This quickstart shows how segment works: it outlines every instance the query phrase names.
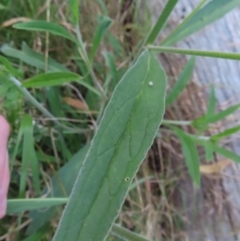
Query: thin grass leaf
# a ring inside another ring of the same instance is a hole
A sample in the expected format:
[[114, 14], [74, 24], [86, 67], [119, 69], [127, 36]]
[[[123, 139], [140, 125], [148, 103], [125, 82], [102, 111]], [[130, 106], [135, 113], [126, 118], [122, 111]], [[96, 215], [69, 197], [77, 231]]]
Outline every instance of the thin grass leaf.
[[141, 162], [152, 143], [162, 119], [164, 111], [164, 105], [166, 86], [166, 76], [157, 59], [148, 51], [144, 51], [139, 58], [139, 59], [125, 75], [116, 88], [103, 116], [86, 158], [81, 169], [71, 194], [69, 203], [66, 207], [53, 240], [55, 241], [76, 240], [86, 240], [97, 241], [104, 240], [110, 229], [120, 209], [132, 180]]
[[168, 47], [157, 46], [149, 45], [148, 48], [150, 50], [157, 53], [171, 53], [188, 55], [197, 56], [209, 57], [216, 58], [227, 59], [236, 60], [240, 60], [240, 54], [238, 53], [225, 52], [213, 51], [201, 50], [187, 49], [183, 49]]
[[156, 39], [158, 35], [161, 31], [165, 25], [167, 20], [172, 12], [172, 11], [177, 3], [179, 1], [177, 0], [168, 0], [162, 12], [159, 16], [158, 19], [154, 25], [146, 39], [144, 46], [145, 45], [153, 44]]
[[240, 5], [240, 0], [212, 0], [203, 6], [203, 4], [207, 1], [203, 1], [199, 3], [201, 8], [197, 7], [197, 11], [194, 11], [194, 14], [193, 14], [189, 17], [175, 30], [163, 41], [161, 45], [168, 46], [174, 45], [177, 42], [184, 39], [190, 35], [202, 29], [206, 26], [212, 23], [218, 19], [222, 17], [227, 13], [232, 10], [236, 7]]
[[222, 139], [223, 138], [227, 137], [236, 133], [240, 131], [240, 126], [236, 126], [232, 128], [230, 128], [218, 134], [211, 136], [211, 138], [210, 138], [212, 141], [216, 142]]
[[215, 114], [216, 115], [212, 115], [212, 116], [207, 118], [207, 122], [210, 123], [214, 123], [219, 121], [223, 119], [232, 114], [240, 108], [240, 104], [236, 104], [236, 105], [231, 106], [228, 108]]
[[105, 59], [106, 64], [109, 69], [112, 82], [111, 86], [114, 87], [116, 86], [119, 81], [118, 72], [115, 62], [113, 53], [107, 52], [104, 51], [102, 54]]
[[28, 170], [28, 169], [31, 164], [32, 168], [32, 173], [33, 183], [35, 190], [39, 195], [40, 191], [40, 187], [39, 170], [38, 162], [36, 156], [35, 149], [34, 151], [33, 126], [33, 121], [31, 116], [27, 115], [26, 114], [22, 120], [23, 140], [22, 165], [21, 166], [20, 184], [19, 197], [22, 198], [25, 196], [25, 191], [27, 182]]
[[22, 86], [26, 88], [34, 88], [47, 87], [56, 86], [68, 83], [69, 82], [75, 81], [88, 89], [98, 95], [101, 96], [101, 94], [94, 88], [88, 84], [83, 81], [81, 76], [75, 73], [67, 72], [54, 72], [52, 73], [48, 73], [40, 74], [28, 79], [23, 82]]
[[211, 89], [210, 96], [207, 109], [207, 118], [208, 118], [214, 115], [216, 106], [216, 99], [215, 94], [214, 87], [212, 84]]
[[111, 232], [114, 236], [121, 238], [122, 240], [129, 241], [150, 241], [150, 240], [138, 234], [127, 229], [122, 227], [119, 225], [114, 224], [112, 227]]
[[28, 79], [23, 82], [22, 86], [26, 88], [35, 88], [46, 87], [57, 86], [68, 83], [68, 82], [79, 81], [82, 77], [79, 75], [75, 73], [67, 72], [55, 72], [53, 73], [45, 73], [37, 75]]
[[[37, 68], [43, 70], [45, 69], [45, 59], [44, 55], [36, 52], [31, 49], [24, 43], [22, 45], [22, 51], [20, 50], [15, 49], [6, 44], [2, 45], [0, 49], [1, 52], [6, 56], [18, 59], [23, 62], [29, 65]], [[52, 72], [67, 71], [69, 70], [62, 65], [58, 63], [54, 60], [50, 58], [48, 58], [48, 70]]]
[[98, 19], [98, 24], [94, 34], [91, 51], [89, 57], [91, 63], [97, 51], [104, 36], [106, 32], [106, 31], [110, 25], [111, 25], [112, 21], [109, 17], [105, 16], [99, 16]]
[[179, 139], [180, 142], [182, 146], [182, 151], [184, 155], [186, 164], [188, 168], [190, 174], [195, 184], [198, 186], [200, 185], [200, 172], [199, 168], [200, 164], [199, 155], [195, 145], [191, 137], [187, 135], [181, 130], [173, 126], [171, 127]]
[[173, 87], [166, 99], [166, 104], [167, 106], [173, 103], [180, 95], [184, 89], [191, 79], [193, 72], [195, 64], [195, 58], [193, 57], [189, 59], [183, 70], [179, 76], [177, 81], [175, 85]]
[[[23, 53], [24, 53], [29, 57], [32, 59], [35, 59], [42, 62], [42, 66], [44, 66], [40, 69], [45, 70], [45, 66], [46, 58], [44, 54], [35, 51], [31, 48], [30, 48], [24, 41], [21, 46], [22, 48]], [[57, 72], [61, 71], [66, 72], [71, 71], [63, 65], [59, 63], [55, 60], [48, 56], [48, 71], [53, 72]]]
[[[81, 149], [61, 168], [57, 172], [51, 179], [51, 193], [48, 192], [48, 188], [44, 188], [42, 195], [46, 195], [48, 193], [47, 197], [69, 197], [75, 181], [81, 166], [86, 156], [89, 146], [85, 146], [85, 147]], [[56, 214], [56, 207], [52, 207], [45, 210], [37, 211], [33, 211], [29, 213], [29, 217], [32, 221], [28, 227], [27, 232], [28, 235], [32, 234], [36, 232]]]
[[13, 28], [30, 31], [44, 32], [48, 32], [54, 35], [63, 37], [64, 38], [68, 39], [74, 42], [74, 43], [78, 43], [74, 36], [71, 34], [63, 27], [62, 26], [52, 22], [49, 22], [41, 20], [33, 20], [35, 21], [31, 21], [20, 23], [16, 23], [18, 24], [13, 25]]
[[46, 208], [50, 208], [48, 207], [59, 205], [66, 204], [69, 199], [67, 198], [38, 198], [34, 199], [12, 199], [8, 200], [8, 204], [7, 213], [9, 214], [22, 212], [27, 211], [36, 210]]
[[211, 146], [211, 142], [207, 141], [203, 142], [202, 141], [203, 148], [204, 146], [206, 160], [208, 161], [212, 161], [214, 158], [213, 151]]
[[14, 68], [11, 64], [8, 59], [2, 56], [0, 56], [0, 61], [9, 72], [10, 73], [15, 76], [19, 76], [20, 75], [18, 70]]
[[80, 10], [79, 7], [81, 0], [69, 0], [69, 2], [70, 8], [73, 14], [74, 18], [73, 23], [76, 24], [79, 22], [79, 14]]
[[229, 159], [234, 161], [238, 163], [240, 163], [240, 156], [235, 153], [233, 153], [233, 152], [226, 149], [222, 147], [217, 146], [216, 144], [212, 143], [211, 146], [213, 151], [222, 155], [223, 156], [227, 157]]

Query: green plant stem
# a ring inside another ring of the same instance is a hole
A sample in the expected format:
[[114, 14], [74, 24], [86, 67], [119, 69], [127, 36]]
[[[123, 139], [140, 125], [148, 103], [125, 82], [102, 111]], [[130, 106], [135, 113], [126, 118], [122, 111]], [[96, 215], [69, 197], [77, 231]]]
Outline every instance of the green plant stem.
[[175, 28], [161, 43], [160, 45], [163, 46], [169, 46], [175, 44], [175, 42], [171, 42], [171, 39], [181, 27], [189, 21], [198, 11], [205, 3], [208, 0], [202, 0], [190, 14]]
[[75, 30], [76, 32], [77, 37], [79, 44], [80, 50], [80, 54], [83, 59], [83, 60], [85, 63], [88, 71], [95, 85], [98, 89], [104, 98], [105, 100], [106, 98], [106, 97], [105, 93], [96, 76], [93, 70], [85, 48], [83, 43], [79, 24], [76, 24]]
[[191, 125], [192, 122], [190, 121], [182, 121], [168, 120], [164, 120], [163, 119], [162, 124], [175, 125], [181, 125], [182, 126]]
[[22, 86], [21, 82], [17, 79], [14, 77], [12, 75], [9, 79], [19, 90], [28, 100], [31, 103], [40, 111], [46, 116], [52, 120], [57, 126], [61, 126], [61, 123], [57, 120], [56, 119], [48, 110], [43, 107], [43, 105], [38, 102], [31, 94], [26, 88], [22, 87]]
[[150, 240], [143, 237], [131, 231], [116, 224], [115, 223], [112, 227], [111, 233], [113, 234], [113, 235], [128, 241], [150, 241]]
[[213, 51], [202, 50], [188, 49], [182, 49], [170, 47], [167, 47], [150, 45], [146, 48], [155, 52], [162, 53], [171, 53], [189, 55], [196, 56], [209, 57], [225, 59], [238, 60], [240, 60], [240, 54], [238, 53], [225, 52]]
[[[204, 141], [202, 140], [206, 141], [210, 141], [211, 140], [211, 136], [198, 136], [193, 134], [185, 133], [187, 135], [193, 139], [197, 141]], [[174, 132], [170, 129], [165, 129], [161, 128], [160, 131], [161, 132], [163, 132], [169, 134], [174, 134], [175, 136], [175, 132]]]

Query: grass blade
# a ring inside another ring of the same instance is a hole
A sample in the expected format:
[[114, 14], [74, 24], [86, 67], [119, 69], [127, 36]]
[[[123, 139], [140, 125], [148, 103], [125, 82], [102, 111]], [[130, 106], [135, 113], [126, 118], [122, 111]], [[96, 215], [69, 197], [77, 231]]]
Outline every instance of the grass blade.
[[79, 22], [79, 10], [80, 12], [79, 8], [80, 2], [82, 0], [69, 0], [69, 4], [74, 17], [74, 19], [73, 23], [76, 24]]
[[81, 76], [75, 73], [67, 72], [55, 72], [53, 73], [48, 73], [40, 74], [28, 79], [27, 80], [23, 82], [22, 86], [26, 88], [31, 88], [48, 87], [61, 85], [70, 82], [75, 81], [85, 87], [99, 96], [101, 96], [101, 94], [94, 88], [85, 82], [83, 81]]
[[129, 241], [150, 241], [150, 240], [143, 237], [127, 229], [122, 227], [119, 225], [114, 224], [112, 228], [111, 233], [115, 236], [121, 238], [122, 240]]
[[[213, 22], [222, 17], [227, 13], [232, 10], [236, 7], [240, 5], [240, 0], [211, 0], [213, 1], [208, 1], [208, 3], [203, 6], [200, 10], [194, 11], [194, 15], [191, 14], [191, 16], [186, 18], [188, 19], [185, 21], [165, 39], [162, 43], [162, 45], [166, 46], [170, 46], [196, 32], [202, 29]], [[200, 8], [205, 2], [207, 1], [202, 1], [200, 4]]]
[[35, 20], [33, 21], [26, 22], [20, 23], [16, 23], [18, 24], [13, 25], [13, 28], [30, 31], [44, 32], [48, 32], [54, 35], [63, 37], [72, 41], [75, 43], [77, 43], [77, 41], [73, 35], [72, 35], [63, 27], [62, 26], [55, 23], [45, 21], [41, 20]]
[[189, 20], [191, 20], [192, 17], [195, 16], [195, 15], [202, 7], [208, 0], [201, 0], [197, 6], [196, 7], [176, 28], [161, 42], [161, 45], [166, 46], [173, 45], [175, 42], [174, 41], [170, 42], [174, 37], [174, 35], [175, 37], [181, 28], [182, 30], [182, 26], [186, 25]]
[[240, 126], [238, 126], [240, 125], [236, 126], [232, 128], [230, 128], [218, 134], [211, 136], [211, 138], [210, 139], [215, 142], [218, 141], [223, 138], [227, 137], [236, 133], [240, 131]]
[[82, 77], [75, 73], [67, 72], [55, 72], [53, 73], [45, 73], [37, 75], [28, 79], [23, 82], [22, 86], [27, 88], [31, 88], [48, 87], [61, 85], [69, 82], [76, 81], [77, 81], [82, 78]]
[[[37, 68], [43, 70], [45, 69], [45, 58], [43, 54], [39, 53], [36, 52], [31, 49], [24, 43], [22, 45], [22, 49], [21, 51], [13, 48], [10, 46], [6, 44], [5, 44], [1, 46], [0, 51], [5, 55], [9, 57], [15, 58], [20, 60], [29, 65]], [[48, 67], [49, 71], [53, 72], [62, 71], [68, 71], [68, 69], [54, 60], [50, 58], [48, 60]]]
[[216, 152], [217, 153], [221, 154], [221, 155], [226, 157], [231, 160], [236, 161], [234, 162], [240, 163], [240, 156], [234, 153], [233, 152], [226, 149], [218, 146], [212, 143], [211, 146], [212, 146], [212, 150]]
[[27, 211], [40, 209], [44, 208], [48, 208], [52, 206], [60, 205], [65, 204], [68, 200], [68, 198], [38, 198], [34, 199], [14, 199], [8, 200], [8, 204], [7, 213], [9, 214], [22, 212]]
[[190, 136], [188, 136], [181, 130], [175, 127], [170, 127], [172, 128], [179, 139], [182, 146], [182, 151], [184, 155], [186, 164], [188, 168], [190, 174], [195, 184], [198, 186], [200, 185], [200, 169], [199, 171], [200, 162], [198, 152], [195, 145]]
[[146, 45], [153, 44], [158, 35], [165, 25], [168, 18], [176, 4], [177, 4], [178, 0], [168, 0], [162, 12], [159, 16], [157, 22], [155, 23], [148, 36], [146, 39], [144, 46]]
[[214, 87], [212, 84], [211, 89], [210, 96], [208, 105], [207, 110], [207, 118], [208, 118], [214, 115], [216, 106], [216, 99], [215, 94]]
[[209, 57], [225, 59], [238, 60], [240, 60], [240, 54], [238, 53], [225, 52], [211, 51], [203, 50], [183, 49], [167, 47], [157, 46], [150, 45], [149, 44], [148, 49], [158, 53], [172, 53], [179, 54], [196, 56]]
[[94, 34], [91, 51], [89, 57], [91, 63], [97, 51], [106, 31], [112, 22], [112, 21], [109, 17], [105, 16], [99, 16], [98, 19], [98, 25]]
[[240, 104], [235, 105], [231, 106], [230, 107], [213, 115], [207, 119], [208, 123], [214, 123], [223, 119], [231, 114], [232, 114], [240, 108]]
[[40, 191], [39, 168], [34, 147], [33, 130], [33, 121], [31, 116], [27, 115], [25, 115], [22, 121], [23, 139], [23, 145], [22, 162], [21, 171], [20, 184], [19, 197], [23, 198], [25, 195], [25, 190], [27, 182], [28, 170], [28, 169], [31, 164], [32, 168], [32, 172], [33, 184], [36, 191], [38, 195]]
[[19, 74], [18, 70], [14, 68], [11, 64], [8, 59], [2, 56], [0, 56], [0, 62], [3, 64], [7, 71], [10, 71], [8, 72], [15, 76], [19, 76]]
[[144, 51], [137, 62], [129, 70], [118, 84], [108, 105], [85, 160], [71, 194], [69, 203], [66, 207], [54, 238], [55, 241], [76, 240], [84, 240], [99, 241], [104, 240], [110, 229], [112, 224], [115, 219], [127, 193], [130, 184], [141, 162], [152, 143], [162, 119], [165, 108], [164, 105], [166, 86], [166, 76], [157, 59], [148, 51]]
[[177, 99], [184, 89], [188, 83], [191, 79], [191, 75], [192, 76], [195, 64], [195, 58], [191, 57], [185, 66], [178, 79], [176, 83], [169, 94], [166, 99], [166, 104], [167, 106], [171, 104]]

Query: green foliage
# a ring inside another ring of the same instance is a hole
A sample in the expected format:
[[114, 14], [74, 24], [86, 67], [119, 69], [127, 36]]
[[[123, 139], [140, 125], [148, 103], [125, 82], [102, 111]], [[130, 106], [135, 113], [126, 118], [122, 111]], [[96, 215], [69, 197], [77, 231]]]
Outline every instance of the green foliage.
[[[112, 234], [122, 240], [135, 241], [147, 241], [147, 239], [114, 223], [128, 191], [132, 190], [140, 183], [145, 182], [146, 176], [137, 183], [131, 183], [140, 165], [158, 132], [158, 139], [165, 134], [159, 128], [165, 109], [165, 105], [170, 106], [180, 95], [189, 82], [194, 71], [195, 57], [190, 57], [165, 101], [166, 77], [153, 53], [174, 53], [187, 55], [239, 60], [240, 54], [216, 51], [184, 49], [168, 47], [198, 31], [219, 18], [240, 4], [240, 0], [202, 0], [192, 13], [179, 24], [159, 46], [151, 46], [164, 28], [178, 0], [169, 0], [150, 31], [144, 38], [132, 43], [133, 50], [131, 57], [125, 54], [122, 39], [122, 35], [135, 30], [136, 26], [123, 26], [131, 31], [123, 33], [119, 30], [119, 16], [111, 15], [106, 2], [102, 0], [94, 1], [95, 16], [82, 10], [82, 5], [88, 3], [87, 8], [91, 6], [90, 1], [70, 0], [65, 10], [66, 14], [64, 21], [66, 28], [57, 23], [63, 12], [58, 15], [58, 6], [46, 8], [51, 15], [50, 21], [45, 21], [45, 15], [38, 11], [41, 4], [37, 1], [21, 1], [17, 10], [11, 1], [0, 4], [1, 18], [2, 22], [15, 16], [22, 11], [21, 16], [37, 19], [29, 22], [18, 23], [4, 31], [8, 33], [0, 48], [1, 53], [0, 60], [0, 87], [1, 111], [6, 113], [13, 129], [10, 144], [10, 151], [12, 182], [17, 186], [11, 189], [10, 197], [15, 199], [8, 200], [8, 214], [31, 211], [28, 216], [32, 221], [27, 230], [27, 238], [21, 234], [20, 240], [28, 241], [47, 240], [57, 231], [48, 223], [62, 213], [62, 205], [69, 201], [64, 211], [54, 241], [69, 240], [104, 240], [111, 229]], [[211, 124], [222, 120], [239, 109], [238, 104], [216, 113], [216, 100], [214, 88], [212, 86], [206, 114], [196, 119], [188, 121], [163, 120], [165, 127], [178, 138], [190, 176], [196, 185], [200, 185], [200, 159], [197, 146], [204, 146], [207, 161], [212, 161], [215, 153], [223, 156], [236, 162], [240, 162], [240, 156], [220, 145], [220, 140], [238, 132], [239, 126], [232, 127], [212, 136], [202, 136]], [[196, 129], [199, 133], [194, 135], [174, 126], [188, 125]], [[41, 41], [41, 50], [36, 50], [36, 39]], [[58, 47], [52, 40], [55, 36], [60, 37]], [[80, 23], [80, 13], [86, 21], [90, 17], [90, 22]], [[50, 37], [46, 34], [41, 36], [40, 32], [51, 33]], [[58, 49], [57, 56], [53, 56], [54, 49]], [[70, 54], [63, 52], [69, 46]], [[26, 198], [29, 191], [33, 198]], [[70, 102], [65, 101], [67, 97]], [[21, 223], [20, 215], [18, 221]]]

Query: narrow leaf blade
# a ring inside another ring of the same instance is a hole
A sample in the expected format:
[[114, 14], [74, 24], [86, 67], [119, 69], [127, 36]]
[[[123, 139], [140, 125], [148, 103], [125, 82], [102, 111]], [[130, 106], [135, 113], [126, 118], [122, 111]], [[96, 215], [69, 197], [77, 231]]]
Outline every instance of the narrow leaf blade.
[[207, 110], [207, 118], [209, 118], [209, 117], [214, 115], [216, 106], [216, 100], [214, 87], [212, 84], [211, 89], [210, 96], [208, 105]]
[[176, 4], [177, 4], [178, 0], [168, 0], [162, 12], [159, 16], [157, 21], [154, 25], [148, 36], [146, 40], [146, 44], [153, 44], [158, 35], [161, 31], [165, 25], [168, 18]]
[[200, 172], [199, 168], [200, 164], [199, 156], [195, 145], [191, 138], [192, 137], [187, 136], [183, 131], [175, 127], [171, 127], [174, 131], [178, 137], [182, 146], [182, 149], [189, 172], [193, 180], [198, 187], [200, 184]]
[[169, 94], [166, 99], [166, 104], [167, 106], [171, 104], [177, 99], [184, 89], [188, 83], [191, 79], [191, 75], [192, 76], [195, 64], [195, 58], [190, 58], [186, 65], [185, 66], [178, 79], [176, 83]]
[[149, 51], [144, 51], [136, 62], [119, 83], [106, 109], [98, 130], [92, 142], [87, 156], [74, 187], [68, 204], [65, 209], [56, 234], [55, 233], [54, 241], [77, 240], [87, 240], [96, 241], [103, 240], [108, 233], [111, 226], [117, 215], [127, 193], [131, 181], [146, 153], [152, 143], [162, 119], [164, 111], [164, 103], [166, 87], [166, 77], [164, 72], [160, 66], [158, 61]]
[[167, 37], [163, 44], [169, 46], [174, 44], [179, 41], [200, 30], [206, 26], [212, 23], [218, 19], [222, 17], [227, 13], [232, 10], [236, 7], [240, 5], [240, 1], [238, 0], [212, 0], [207, 3], [190, 18], [175, 31], [174, 34]]
[[208, 123], [213, 123], [221, 120], [232, 114], [240, 108], [240, 104], [238, 104], [236, 105], [230, 106], [230, 107], [224, 110], [219, 112], [220, 113], [217, 113], [214, 115], [208, 118]]
[[72, 35], [63, 27], [62, 26], [52, 22], [49, 22], [41, 20], [36, 20], [34, 21], [24, 22], [13, 25], [13, 28], [30, 31], [47, 32], [48, 32], [54, 35], [63, 37], [77, 43], [77, 42], [74, 36]]
[[122, 227], [119, 225], [114, 224], [112, 228], [111, 233], [115, 236], [120, 238], [126, 241], [150, 241], [150, 240], [145, 238], [145, 237], [139, 235], [127, 229]]
[[105, 16], [99, 16], [98, 19], [98, 25], [94, 34], [94, 37], [92, 42], [92, 46], [90, 54], [90, 61], [92, 61], [96, 53], [103, 38], [106, 31], [112, 22], [112, 21], [109, 17]]
[[68, 198], [45, 198], [47, 199], [41, 198], [37, 198], [35, 199], [12, 199], [8, 200], [8, 204], [7, 213], [9, 214], [22, 212], [27, 211], [40, 209], [44, 208], [48, 208], [52, 206], [60, 205], [65, 204], [68, 200]]
[[226, 149], [222, 147], [217, 146], [216, 144], [212, 143], [211, 146], [214, 152], [215, 151], [217, 153], [221, 154], [221, 155], [226, 157], [238, 163], [240, 163], [240, 156], [233, 152]]
[[48, 73], [40, 74], [26, 80], [22, 85], [27, 88], [33, 88], [46, 87], [62, 85], [63, 84], [81, 79], [81, 76], [77, 75], [79, 74], [68, 72], [55, 72], [53, 73]]

